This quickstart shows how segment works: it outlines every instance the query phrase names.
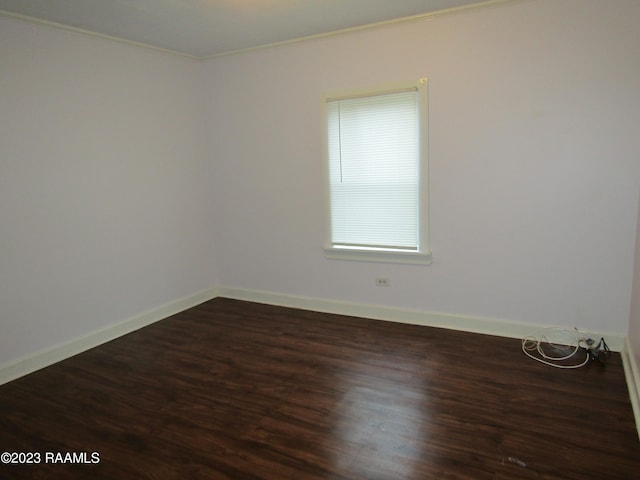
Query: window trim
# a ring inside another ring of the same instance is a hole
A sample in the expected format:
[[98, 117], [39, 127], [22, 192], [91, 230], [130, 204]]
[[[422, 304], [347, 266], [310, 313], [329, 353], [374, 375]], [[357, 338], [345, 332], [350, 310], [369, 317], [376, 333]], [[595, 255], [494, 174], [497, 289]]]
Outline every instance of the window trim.
[[[347, 260], [424, 265], [432, 263], [432, 254], [429, 247], [429, 204], [428, 119], [428, 78], [422, 78], [417, 81], [386, 84], [361, 88], [328, 92], [324, 93], [322, 108], [324, 131], [324, 154], [323, 159], [325, 170], [325, 237], [324, 252], [326, 258]], [[331, 199], [329, 175], [329, 158], [328, 145], [329, 141], [328, 116], [328, 102], [334, 100], [380, 95], [393, 93], [408, 90], [418, 90], [419, 140], [419, 175], [418, 218], [418, 247], [417, 251], [407, 249], [352, 247], [336, 246], [332, 244]]]

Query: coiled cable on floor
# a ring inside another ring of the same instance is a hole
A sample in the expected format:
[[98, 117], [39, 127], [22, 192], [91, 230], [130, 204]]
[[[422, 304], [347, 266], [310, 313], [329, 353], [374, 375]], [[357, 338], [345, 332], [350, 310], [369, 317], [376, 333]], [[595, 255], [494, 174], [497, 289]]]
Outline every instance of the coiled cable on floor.
[[[522, 340], [522, 350], [529, 357], [543, 364], [558, 368], [567, 369], [573, 369], [582, 367], [588, 364], [591, 358], [588, 348], [587, 338], [581, 336], [577, 330], [573, 331], [560, 328], [547, 328], [539, 331], [536, 335], [524, 337]], [[585, 357], [583, 361], [579, 360], [583, 356]]]

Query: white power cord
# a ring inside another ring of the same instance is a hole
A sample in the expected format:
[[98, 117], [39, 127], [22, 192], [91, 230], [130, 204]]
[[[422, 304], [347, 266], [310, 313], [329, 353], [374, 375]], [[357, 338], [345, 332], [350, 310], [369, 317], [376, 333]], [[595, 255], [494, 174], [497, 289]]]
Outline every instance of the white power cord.
[[[522, 350], [529, 357], [539, 362], [553, 367], [565, 369], [572, 369], [579, 368], [588, 364], [591, 358], [588, 350], [589, 346], [585, 337], [580, 337], [577, 330], [573, 331], [560, 328], [547, 328], [539, 331], [537, 336], [528, 336], [522, 339]], [[569, 364], [563, 363], [569, 360], [580, 355], [581, 350], [584, 352], [585, 358], [581, 363]], [[562, 338], [549, 338], [552, 334], [556, 337]]]

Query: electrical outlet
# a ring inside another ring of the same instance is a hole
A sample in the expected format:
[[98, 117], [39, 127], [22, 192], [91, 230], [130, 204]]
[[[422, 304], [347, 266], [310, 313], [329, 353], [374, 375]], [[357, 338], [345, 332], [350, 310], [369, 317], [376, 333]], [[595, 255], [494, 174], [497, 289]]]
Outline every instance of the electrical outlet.
[[376, 278], [375, 281], [376, 286], [382, 287], [386, 287], [390, 286], [390, 279], [388, 278], [382, 277], [378, 277], [380, 278]]

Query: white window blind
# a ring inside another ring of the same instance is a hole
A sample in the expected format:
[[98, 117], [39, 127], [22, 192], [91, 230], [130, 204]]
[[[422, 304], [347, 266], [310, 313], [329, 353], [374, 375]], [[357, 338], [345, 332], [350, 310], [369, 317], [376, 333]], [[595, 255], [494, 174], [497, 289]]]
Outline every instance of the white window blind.
[[348, 98], [328, 99], [328, 141], [331, 235], [331, 248], [383, 250], [393, 250], [417, 252], [420, 246], [419, 231], [420, 146], [419, 123], [419, 101], [417, 89], [413, 89]]

